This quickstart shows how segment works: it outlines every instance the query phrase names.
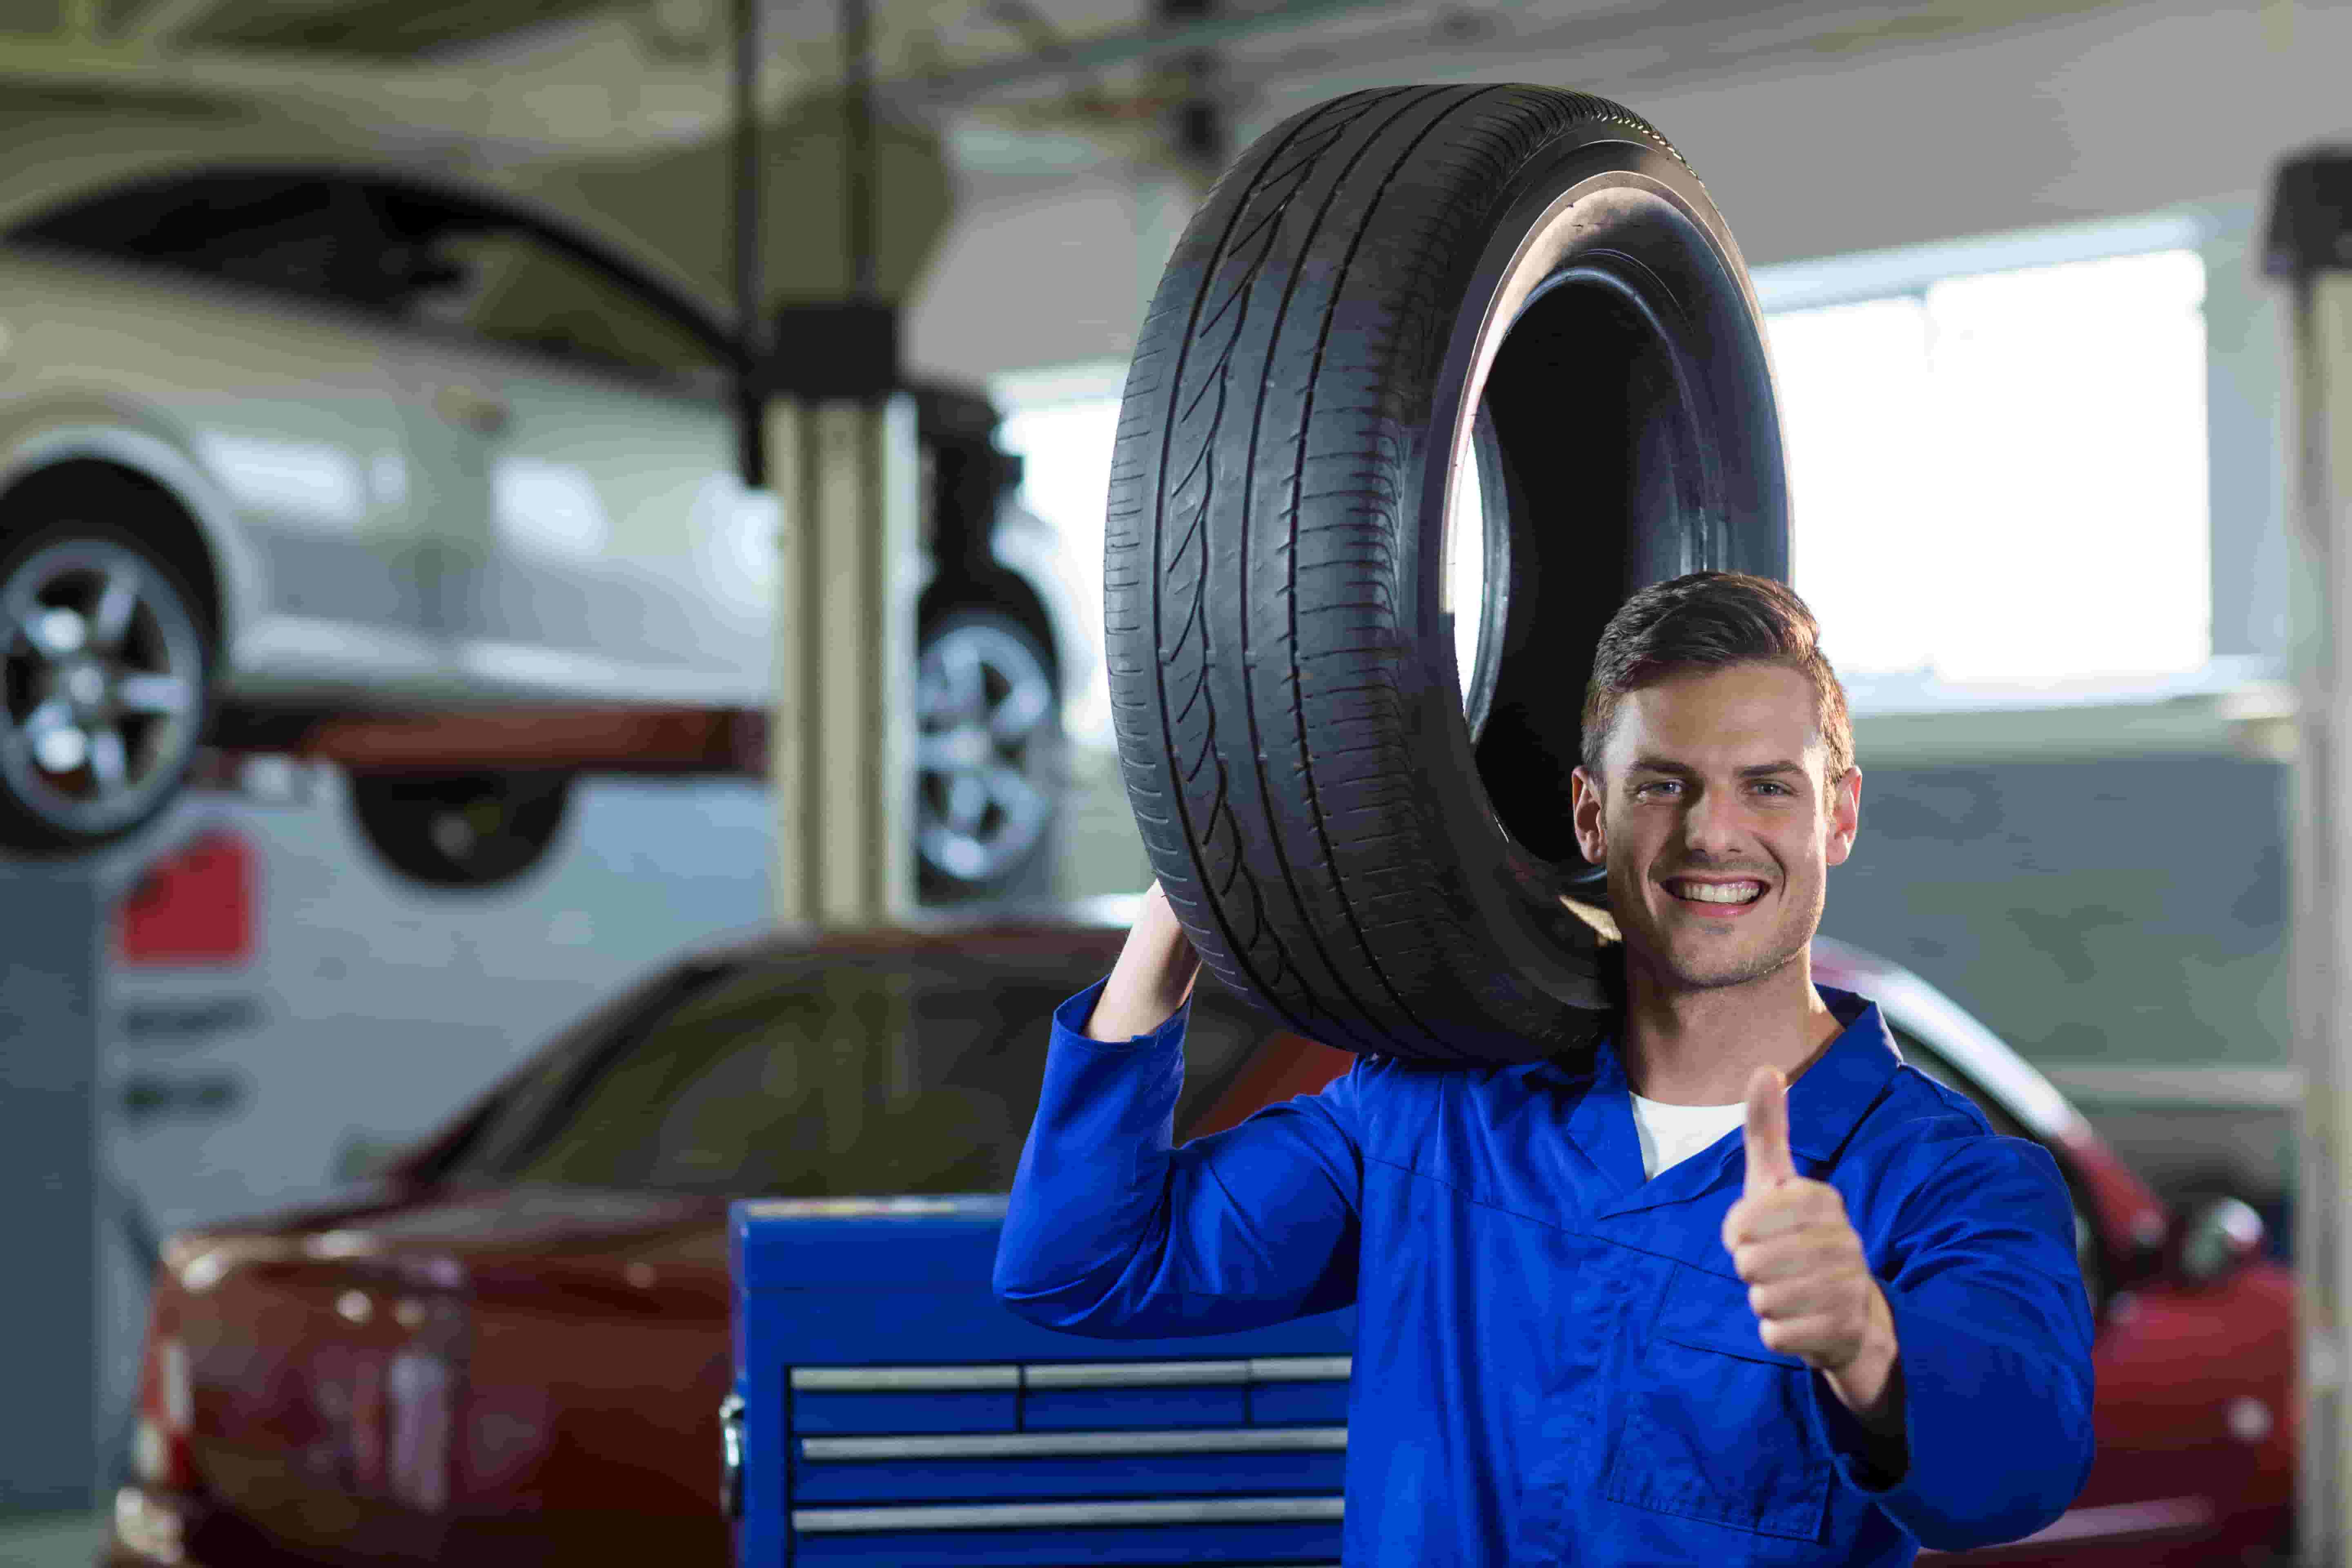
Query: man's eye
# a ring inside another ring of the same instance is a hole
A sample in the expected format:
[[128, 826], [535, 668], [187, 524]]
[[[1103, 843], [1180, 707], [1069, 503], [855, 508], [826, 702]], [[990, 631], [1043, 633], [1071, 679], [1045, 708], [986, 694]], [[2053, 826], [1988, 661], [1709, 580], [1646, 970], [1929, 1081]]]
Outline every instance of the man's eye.
[[1652, 781], [1635, 786], [1633, 793], [1637, 798], [1652, 791], [1675, 788], [1678, 787], [1678, 781]]
[[1759, 788], [1774, 791], [1783, 795], [1790, 793], [1786, 785], [1769, 781], [1759, 781]]

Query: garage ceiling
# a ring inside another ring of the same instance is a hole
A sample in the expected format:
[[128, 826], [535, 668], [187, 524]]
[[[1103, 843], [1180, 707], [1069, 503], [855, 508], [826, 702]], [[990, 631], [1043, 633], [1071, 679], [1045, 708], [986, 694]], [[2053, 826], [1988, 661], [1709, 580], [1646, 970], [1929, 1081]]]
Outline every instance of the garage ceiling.
[[[1572, 68], [1577, 85], [1599, 89], [1753, 67], [1777, 58], [1932, 46], [1964, 36], [2112, 7], [2117, 0], [1775, 0], [1738, 5], [1700, 0], [1210, 0], [1211, 16], [1154, 26], [1152, 0], [871, 0], [885, 90], [905, 109], [926, 112], [1027, 101], [1027, 121], [1052, 108], [1081, 125], [1149, 118], [1180, 47], [1215, 47], [1231, 83], [1244, 95], [1322, 93], [1357, 83], [1527, 71], [1538, 60]], [[706, 136], [725, 123], [732, 0], [0, 0], [0, 87], [301, 106], [401, 138], [460, 142], [501, 155], [633, 149]], [[761, 0], [771, 102], [841, 78], [835, 0]]]
[[[637, 247], [718, 302], [731, 297], [724, 255], [733, 0], [0, 0], [0, 132], [15, 154], [0, 170], [0, 223], [92, 183], [177, 162], [325, 154], [484, 178], [549, 200]], [[1245, 129], [1325, 95], [1377, 81], [1516, 78], [1541, 60], [1574, 69], [1574, 85], [1626, 97], [1784, 58], [1931, 47], [1968, 34], [2051, 21], [2116, 3], [2107, 0], [1767, 0], [1738, 6], [1706, 0], [1237, 0], [1192, 23], [1153, 23], [1147, 0], [871, 0], [884, 110], [883, 291], [904, 293], [946, 221], [951, 191], [941, 133], [1006, 147], [1027, 138], [1137, 163], [1170, 161], [1167, 110], [1188, 89], [1182, 53], [1213, 47], [1222, 87]], [[761, 0], [772, 279], [778, 296], [829, 292], [842, 286], [836, 0]]]

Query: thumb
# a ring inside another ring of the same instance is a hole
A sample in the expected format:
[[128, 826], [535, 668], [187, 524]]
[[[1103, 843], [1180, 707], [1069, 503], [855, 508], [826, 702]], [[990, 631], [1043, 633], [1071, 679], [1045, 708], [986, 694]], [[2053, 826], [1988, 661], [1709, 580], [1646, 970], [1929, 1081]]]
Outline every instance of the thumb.
[[1784, 1079], [1779, 1070], [1766, 1066], [1753, 1072], [1747, 1089], [1745, 1131], [1746, 1192], [1752, 1194], [1770, 1189], [1796, 1176], [1789, 1146]]

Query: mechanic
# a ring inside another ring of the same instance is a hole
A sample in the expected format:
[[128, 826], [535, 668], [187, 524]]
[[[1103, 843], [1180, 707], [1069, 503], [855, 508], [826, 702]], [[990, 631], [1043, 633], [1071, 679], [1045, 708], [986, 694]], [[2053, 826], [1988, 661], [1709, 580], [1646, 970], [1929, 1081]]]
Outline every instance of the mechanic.
[[1320, 1093], [1265, 1109], [1233, 1130], [1171, 1148], [1195, 954], [1155, 884], [1109, 976], [1056, 1010], [1039, 1109], [1020, 1164], [994, 1270], [999, 1299], [1034, 1323], [1103, 1337], [1219, 1333], [1357, 1305], [1343, 1545], [1349, 1564], [1909, 1563], [1921, 1545], [1955, 1550], [2021, 1538], [2054, 1521], [2083, 1486], [2093, 1457], [2091, 1325], [2063, 1179], [2038, 1145], [1995, 1134], [1972, 1103], [1903, 1064], [1874, 1003], [1810, 979], [1828, 868], [1844, 862], [1858, 829], [1859, 787], [1844, 696], [1801, 600], [1773, 581], [1705, 572], [1641, 590], [1615, 615], [1598, 645], [1570, 802], [1580, 847], [1605, 868], [1622, 962], [1622, 1006], [1595, 1050], [1521, 1067], [1437, 1067], [1367, 1054]]

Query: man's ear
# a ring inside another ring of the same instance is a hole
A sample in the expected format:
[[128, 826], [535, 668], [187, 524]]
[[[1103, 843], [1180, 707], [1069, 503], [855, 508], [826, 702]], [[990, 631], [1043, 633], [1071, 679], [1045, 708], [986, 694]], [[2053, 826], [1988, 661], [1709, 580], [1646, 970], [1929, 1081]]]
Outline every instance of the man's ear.
[[1848, 858], [1858, 830], [1859, 795], [1862, 770], [1857, 766], [1851, 766], [1830, 792], [1830, 820], [1825, 848], [1825, 863], [1829, 866], [1839, 866]]
[[1598, 865], [1605, 861], [1605, 835], [1602, 826], [1603, 790], [1600, 783], [1580, 764], [1571, 773], [1572, 824], [1580, 847], [1588, 861]]

